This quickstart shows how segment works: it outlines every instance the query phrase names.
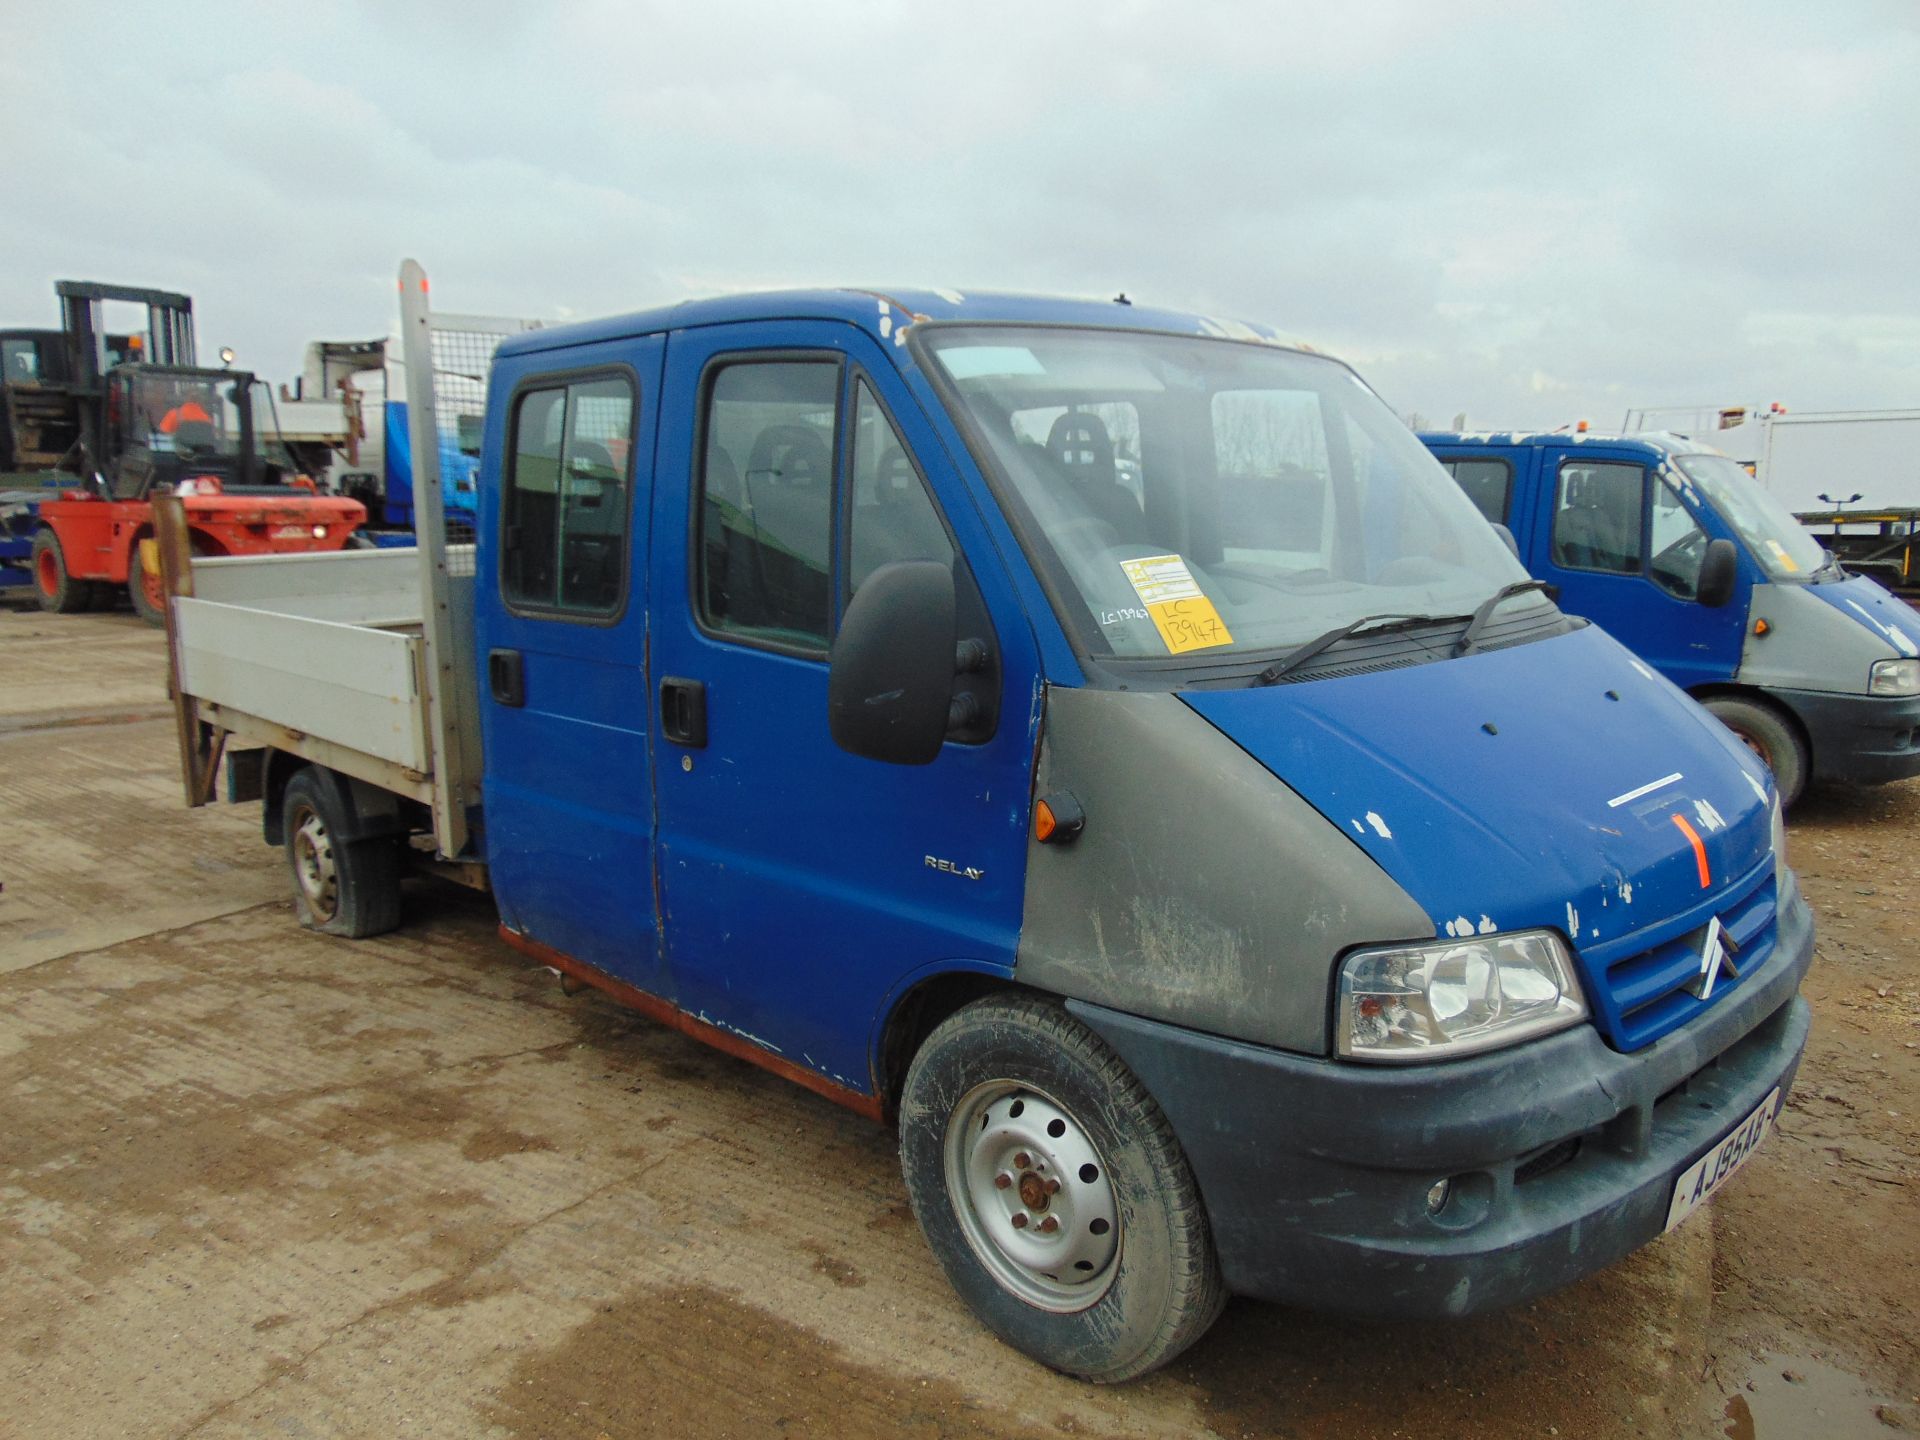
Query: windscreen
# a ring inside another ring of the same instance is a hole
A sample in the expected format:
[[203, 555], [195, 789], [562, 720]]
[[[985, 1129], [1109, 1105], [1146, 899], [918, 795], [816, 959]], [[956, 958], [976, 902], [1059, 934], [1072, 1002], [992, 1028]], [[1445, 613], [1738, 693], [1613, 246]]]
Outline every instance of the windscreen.
[[237, 453], [239, 429], [237, 416], [227, 393], [230, 387], [205, 378], [146, 373], [137, 375], [130, 383], [129, 440], [159, 454], [174, 453], [192, 457], [232, 456]]
[[1676, 455], [1675, 463], [1739, 537], [1770, 578], [1776, 581], [1804, 581], [1823, 568], [1829, 559], [1824, 549], [1783, 504], [1734, 461], [1721, 455]]
[[[1061, 619], [1096, 653], [1139, 658], [1273, 652], [1370, 615], [1461, 617], [1526, 574], [1495, 532], [1404, 424], [1344, 365], [1296, 351], [1205, 338], [1094, 330], [938, 327], [923, 331], [924, 342], [956, 391], [1017, 509], [1024, 542], [1071, 612]], [[1548, 602], [1527, 596], [1511, 602], [1516, 610]]]

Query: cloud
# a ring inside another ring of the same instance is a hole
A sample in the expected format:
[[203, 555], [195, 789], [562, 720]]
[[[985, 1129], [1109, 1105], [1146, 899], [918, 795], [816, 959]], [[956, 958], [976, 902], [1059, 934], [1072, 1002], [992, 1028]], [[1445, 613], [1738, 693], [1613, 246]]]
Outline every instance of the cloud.
[[0, 302], [10, 323], [53, 323], [52, 279], [69, 275], [168, 285], [195, 294], [205, 346], [232, 343], [265, 374], [292, 374], [307, 338], [384, 332], [398, 257], [420, 255], [451, 308], [546, 316], [606, 314], [709, 290], [800, 283], [921, 283], [1109, 294], [1265, 320], [1347, 354], [1400, 409], [1491, 424], [1609, 423], [1629, 405], [1781, 399], [1802, 408], [1920, 404], [1920, 287], [1910, 258], [1920, 207], [1910, 156], [1920, 152], [1920, 20], [1899, 0], [1818, 11], [1787, 3], [1610, 6], [1586, 18], [1533, 4], [1028, 4], [778, 3], [364, 4], [317, 7], [174, 5], [163, 13], [87, 4], [13, 15], [0, 67], [0, 133], [10, 142], [8, 223], [0, 226]]

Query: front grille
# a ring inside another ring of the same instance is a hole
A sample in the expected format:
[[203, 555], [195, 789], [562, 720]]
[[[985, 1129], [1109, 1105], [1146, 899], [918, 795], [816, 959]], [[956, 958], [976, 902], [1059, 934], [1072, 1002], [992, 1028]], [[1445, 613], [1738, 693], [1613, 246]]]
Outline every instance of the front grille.
[[[1684, 1025], [1708, 1005], [1717, 1003], [1758, 970], [1772, 953], [1776, 936], [1776, 892], [1771, 859], [1753, 880], [1697, 917], [1699, 924], [1650, 946], [1636, 946], [1632, 937], [1582, 954], [1589, 974], [1594, 977], [1595, 1018], [1604, 1035], [1621, 1051], [1637, 1049]], [[1734, 943], [1730, 956], [1740, 975], [1721, 973], [1707, 1002], [1691, 993], [1699, 978], [1707, 924], [1716, 912], [1725, 935]]]

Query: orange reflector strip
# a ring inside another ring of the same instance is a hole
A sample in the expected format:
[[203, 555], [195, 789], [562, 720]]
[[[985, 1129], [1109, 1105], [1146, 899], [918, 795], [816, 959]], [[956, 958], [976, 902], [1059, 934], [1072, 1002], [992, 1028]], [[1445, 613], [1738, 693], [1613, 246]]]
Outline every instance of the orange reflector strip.
[[1711, 873], [1708, 859], [1702, 839], [1684, 817], [1674, 813], [1670, 818], [1686, 837], [1693, 849], [1701, 888], [1711, 888]]
[[1057, 820], [1051, 808], [1043, 799], [1035, 804], [1035, 838], [1043, 843], [1049, 840], [1057, 828]]

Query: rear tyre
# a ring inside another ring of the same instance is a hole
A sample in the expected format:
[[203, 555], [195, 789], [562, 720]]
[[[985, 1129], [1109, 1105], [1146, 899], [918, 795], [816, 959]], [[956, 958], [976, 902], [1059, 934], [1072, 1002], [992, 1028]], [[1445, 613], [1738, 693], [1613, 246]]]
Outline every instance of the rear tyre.
[[1710, 697], [1704, 705], [1765, 763], [1773, 776], [1783, 807], [1791, 806], [1803, 792], [1809, 768], [1809, 758], [1805, 744], [1789, 721], [1770, 707], [1751, 701], [1730, 696]]
[[293, 881], [296, 912], [302, 926], [349, 938], [363, 938], [392, 930], [398, 925], [400, 906], [400, 847], [393, 836], [348, 840], [355, 827], [344, 787], [338, 779], [309, 767], [298, 771], [287, 784], [283, 806], [284, 845]]
[[143, 563], [140, 544], [136, 541], [130, 558], [127, 588], [137, 615], [149, 625], [163, 627], [165, 623], [165, 596], [163, 576], [147, 571]]
[[87, 608], [92, 596], [92, 584], [71, 576], [58, 538], [51, 528], [42, 528], [35, 534], [31, 552], [36, 598], [41, 609], [53, 613], [75, 613]]
[[900, 1107], [901, 1154], [909, 1197], [926, 1239], [955, 1288], [983, 1322], [1009, 1344], [1051, 1367], [1088, 1380], [1111, 1383], [1131, 1379], [1169, 1361], [1206, 1332], [1224, 1305], [1225, 1293], [1197, 1185], [1170, 1124], [1137, 1078], [1103, 1041], [1054, 1002], [1011, 993], [975, 1001], [942, 1023], [922, 1045], [909, 1070]]

